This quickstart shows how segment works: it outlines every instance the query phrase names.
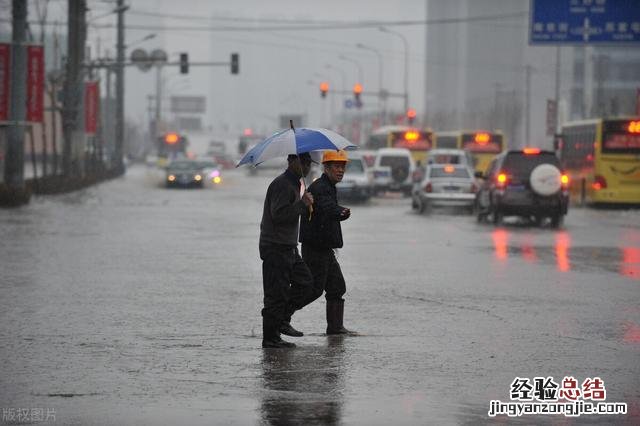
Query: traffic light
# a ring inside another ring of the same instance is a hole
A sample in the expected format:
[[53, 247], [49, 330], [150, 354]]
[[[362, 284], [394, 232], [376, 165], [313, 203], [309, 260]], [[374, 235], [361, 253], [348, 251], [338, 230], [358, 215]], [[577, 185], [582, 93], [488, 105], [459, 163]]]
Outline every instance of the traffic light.
[[362, 86], [360, 83], [356, 83], [353, 87], [353, 92], [356, 102], [359, 102], [360, 100], [360, 96], [363, 90]]
[[325, 98], [329, 89], [329, 83], [327, 82], [322, 82], [320, 83], [320, 87], [321, 97], [324, 98]]
[[416, 116], [416, 112], [415, 109], [409, 108], [406, 113], [407, 120], [408, 124], [412, 125], [414, 121]]
[[231, 74], [239, 74], [239, 54], [237, 53], [232, 53], [231, 56]]
[[165, 143], [167, 143], [169, 145], [173, 145], [179, 142], [180, 138], [180, 136], [176, 133], [167, 133], [165, 136]]
[[188, 54], [186, 53], [180, 53], [180, 63], [179, 65], [181, 74], [188, 74], [189, 70], [189, 65]]

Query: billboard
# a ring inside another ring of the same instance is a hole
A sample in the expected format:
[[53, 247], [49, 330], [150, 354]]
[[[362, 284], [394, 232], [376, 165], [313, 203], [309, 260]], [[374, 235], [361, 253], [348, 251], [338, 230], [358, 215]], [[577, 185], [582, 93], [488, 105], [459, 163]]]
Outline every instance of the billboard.
[[176, 113], [202, 113], [206, 112], [206, 102], [205, 97], [201, 96], [172, 96], [170, 100], [171, 112]]
[[9, 120], [9, 99], [10, 95], [9, 91], [10, 87], [10, 44], [6, 43], [0, 43], [0, 122]]
[[27, 61], [27, 78], [26, 85], [27, 91], [26, 122], [42, 122], [44, 114], [44, 79], [45, 75], [44, 48], [42, 45], [29, 45], [26, 47]]
[[94, 135], [97, 133], [99, 112], [99, 85], [97, 81], [89, 81], [85, 83], [84, 105], [85, 117], [85, 133], [88, 135]]

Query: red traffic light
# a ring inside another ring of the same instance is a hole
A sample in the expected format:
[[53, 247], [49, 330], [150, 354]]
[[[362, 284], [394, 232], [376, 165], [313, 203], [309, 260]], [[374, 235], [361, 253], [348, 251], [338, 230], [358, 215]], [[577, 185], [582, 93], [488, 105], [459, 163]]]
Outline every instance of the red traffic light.
[[321, 95], [323, 98], [327, 96], [326, 95], [329, 89], [329, 83], [327, 82], [322, 82], [321, 81], [320, 86]]
[[409, 108], [406, 113], [407, 118], [412, 119], [414, 119], [416, 117], [416, 113], [415, 109]]
[[353, 92], [355, 95], [359, 95], [362, 93], [363, 89], [361, 84], [360, 83], [356, 83], [353, 87]]

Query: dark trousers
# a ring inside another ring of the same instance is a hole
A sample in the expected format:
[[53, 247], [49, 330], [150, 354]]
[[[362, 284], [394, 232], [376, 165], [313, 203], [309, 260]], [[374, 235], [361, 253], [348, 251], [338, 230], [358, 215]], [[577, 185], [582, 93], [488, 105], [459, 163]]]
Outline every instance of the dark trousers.
[[262, 270], [263, 276], [264, 306], [261, 316], [278, 326], [284, 321], [290, 321], [291, 315], [297, 310], [303, 307], [314, 292], [312, 275], [307, 266], [303, 261], [296, 247], [271, 244], [259, 246], [260, 256], [263, 261]]
[[343, 301], [342, 297], [346, 292], [346, 284], [339, 264], [335, 256], [333, 249], [327, 248], [316, 248], [303, 244], [302, 247], [302, 258], [310, 270], [313, 277], [314, 297], [305, 304], [305, 305], [320, 297], [326, 291], [325, 297], [327, 301]]

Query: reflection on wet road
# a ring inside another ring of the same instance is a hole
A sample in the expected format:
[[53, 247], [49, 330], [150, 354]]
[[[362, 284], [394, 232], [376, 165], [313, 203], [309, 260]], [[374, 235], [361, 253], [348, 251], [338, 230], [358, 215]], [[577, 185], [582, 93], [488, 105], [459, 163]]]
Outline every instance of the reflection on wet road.
[[541, 246], [532, 244], [532, 234], [517, 235], [504, 228], [499, 228], [492, 231], [491, 236], [493, 243], [495, 259], [505, 262], [518, 257], [529, 263], [541, 262], [555, 265], [558, 271], [567, 272], [572, 270], [581, 271], [604, 271], [617, 273], [634, 280], [640, 280], [640, 247], [603, 247], [599, 246], [593, 247], [571, 247], [571, 234], [566, 231], [559, 231], [554, 234], [555, 242], [553, 246]]

